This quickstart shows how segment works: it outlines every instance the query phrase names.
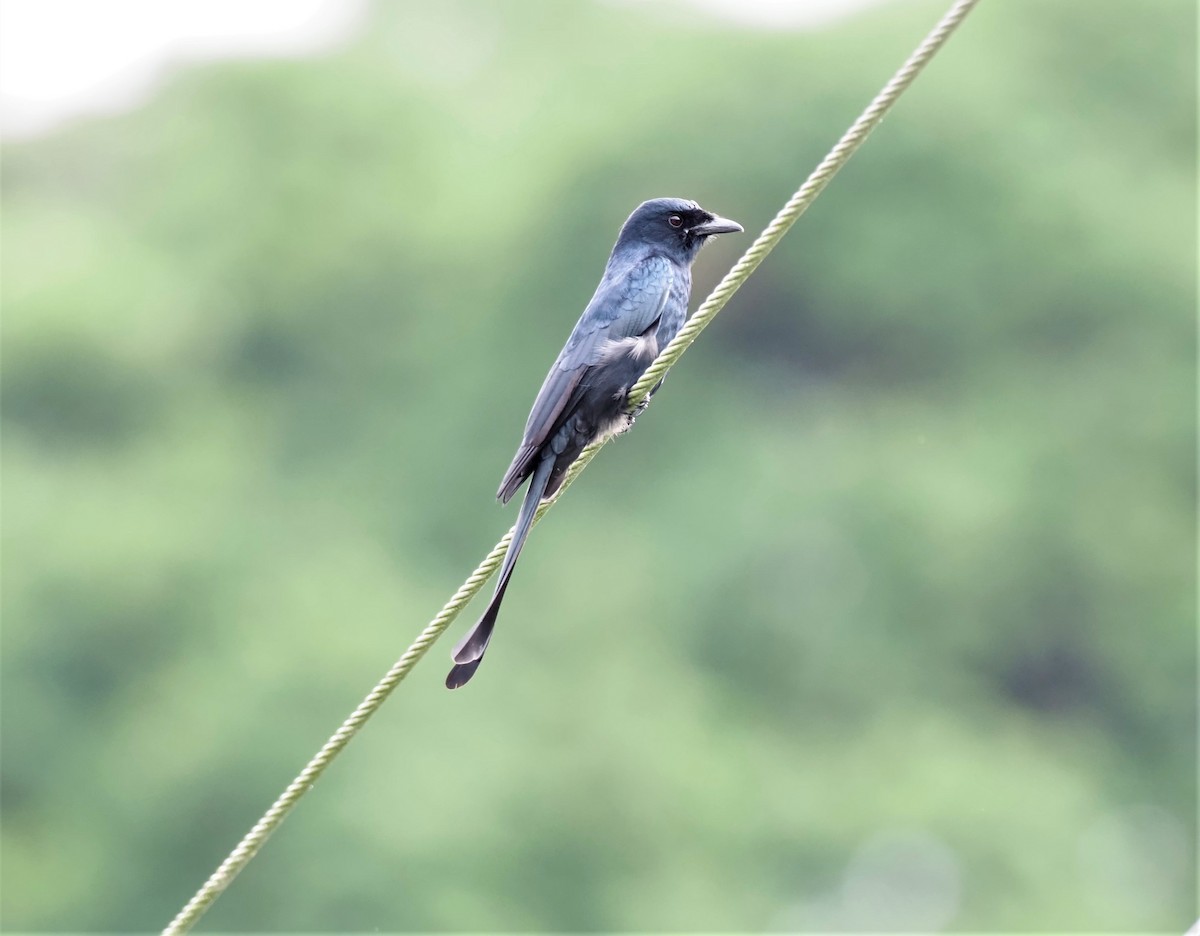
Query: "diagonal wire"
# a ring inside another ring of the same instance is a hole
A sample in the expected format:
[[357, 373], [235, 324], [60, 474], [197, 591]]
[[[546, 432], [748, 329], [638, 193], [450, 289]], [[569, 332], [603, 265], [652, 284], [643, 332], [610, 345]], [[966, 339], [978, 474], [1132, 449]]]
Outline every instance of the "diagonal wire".
[[636, 406], [681, 356], [768, 254], [780, 241], [862, 143], [976, 4], [979, 0], [958, 0], [884, 87], [706, 299], [642, 376], [630, 391], [631, 405]]
[[[628, 402], [631, 410], [647, 398], [649, 391], [680, 357], [840, 170], [979, 0], [957, 0], [733, 267], [631, 389]], [[164, 936], [187, 933], [255, 855], [328, 766], [373, 715], [498, 567], [514, 535], [511, 528], [397, 661], [263, 815], [164, 930]], [[600, 441], [587, 447], [570, 468], [556, 496], [541, 505], [535, 517], [535, 523], [552, 507], [604, 444]]]

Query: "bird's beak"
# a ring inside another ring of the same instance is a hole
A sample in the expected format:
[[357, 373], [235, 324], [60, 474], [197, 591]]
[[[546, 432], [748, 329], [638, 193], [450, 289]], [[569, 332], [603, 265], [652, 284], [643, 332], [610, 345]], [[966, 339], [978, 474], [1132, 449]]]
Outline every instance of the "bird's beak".
[[740, 223], [718, 216], [714, 216], [709, 220], [690, 229], [691, 235], [706, 236], [728, 233], [738, 233], [744, 230]]

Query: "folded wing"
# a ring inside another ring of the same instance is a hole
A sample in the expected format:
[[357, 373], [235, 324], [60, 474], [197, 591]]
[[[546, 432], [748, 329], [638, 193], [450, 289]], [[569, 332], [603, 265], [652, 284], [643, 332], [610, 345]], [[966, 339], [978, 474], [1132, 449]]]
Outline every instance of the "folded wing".
[[584, 377], [589, 369], [600, 361], [609, 342], [643, 334], [659, 317], [670, 293], [673, 277], [671, 262], [655, 254], [619, 271], [608, 270], [546, 378], [532, 408], [521, 444], [499, 488], [498, 498], [506, 503], [531, 473], [536, 456], [546, 442], [570, 415], [586, 385]]

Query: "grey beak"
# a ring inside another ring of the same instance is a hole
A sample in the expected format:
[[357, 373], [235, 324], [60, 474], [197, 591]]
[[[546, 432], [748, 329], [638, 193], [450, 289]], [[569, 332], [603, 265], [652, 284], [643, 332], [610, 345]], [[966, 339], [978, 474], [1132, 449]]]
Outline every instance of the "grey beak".
[[694, 235], [705, 236], [728, 233], [738, 233], [744, 230], [739, 223], [719, 216], [715, 216], [708, 221], [691, 228], [690, 233]]

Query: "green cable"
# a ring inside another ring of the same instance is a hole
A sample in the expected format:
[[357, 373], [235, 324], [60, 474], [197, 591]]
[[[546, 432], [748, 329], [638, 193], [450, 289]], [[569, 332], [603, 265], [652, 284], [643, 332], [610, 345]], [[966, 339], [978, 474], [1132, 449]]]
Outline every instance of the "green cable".
[[[753, 243], [631, 389], [628, 402], [631, 410], [644, 400], [651, 389], [676, 362], [849, 159], [979, 0], [957, 0], [944, 16]], [[316, 754], [162, 932], [167, 936], [188, 932], [243, 869], [330, 764], [385, 701], [498, 567], [514, 534], [511, 528], [370, 692]], [[605, 443], [597, 442], [587, 447], [571, 466], [558, 493], [539, 507], [535, 523], [552, 507]]]

